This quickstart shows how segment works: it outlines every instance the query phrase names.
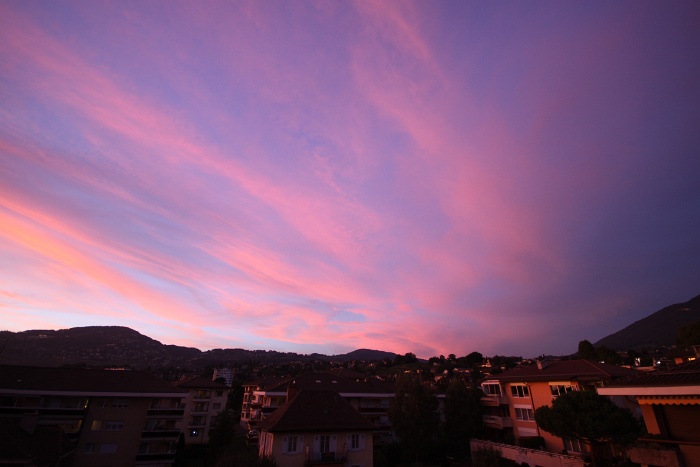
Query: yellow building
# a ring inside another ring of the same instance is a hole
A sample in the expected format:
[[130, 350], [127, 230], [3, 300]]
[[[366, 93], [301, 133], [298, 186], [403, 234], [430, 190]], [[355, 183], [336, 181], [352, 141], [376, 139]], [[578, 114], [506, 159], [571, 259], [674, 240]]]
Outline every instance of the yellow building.
[[264, 456], [273, 456], [280, 467], [304, 467], [308, 466], [339, 467], [373, 467], [373, 450], [372, 433], [374, 426], [369, 422], [342, 397], [335, 391], [324, 389], [303, 389], [296, 392], [290, 390], [288, 400], [258, 424], [259, 434], [259, 455]]

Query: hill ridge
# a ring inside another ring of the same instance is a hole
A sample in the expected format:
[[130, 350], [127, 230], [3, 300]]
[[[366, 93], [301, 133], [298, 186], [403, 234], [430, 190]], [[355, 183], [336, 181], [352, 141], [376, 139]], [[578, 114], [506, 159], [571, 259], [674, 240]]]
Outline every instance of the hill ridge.
[[687, 301], [670, 305], [636, 321], [624, 328], [601, 339], [592, 345], [596, 347], [604, 346], [617, 351], [622, 351], [647, 347], [673, 346], [681, 326], [687, 325], [700, 321], [700, 295]]

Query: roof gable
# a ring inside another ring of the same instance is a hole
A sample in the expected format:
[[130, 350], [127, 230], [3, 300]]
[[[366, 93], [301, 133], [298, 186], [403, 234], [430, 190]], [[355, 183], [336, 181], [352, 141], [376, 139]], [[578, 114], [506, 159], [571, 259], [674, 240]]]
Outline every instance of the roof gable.
[[302, 389], [284, 404], [259, 423], [258, 428], [270, 432], [327, 431], [345, 432], [350, 431], [368, 431], [373, 429], [373, 425], [365, 419], [345, 400], [337, 392], [325, 389]]

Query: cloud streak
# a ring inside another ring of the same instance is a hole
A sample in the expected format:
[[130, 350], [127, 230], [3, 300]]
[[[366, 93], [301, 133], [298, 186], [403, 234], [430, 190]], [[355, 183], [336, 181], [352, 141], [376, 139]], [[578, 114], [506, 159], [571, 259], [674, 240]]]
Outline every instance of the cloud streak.
[[700, 118], [698, 33], [686, 18], [699, 17], [697, 6], [627, 8], [600, 3], [591, 6], [437, 4], [364, 2], [291, 4], [215, 3], [204, 9], [185, 4], [66, 5], [62, 9], [10, 2], [0, 6], [0, 274], [0, 311], [9, 330], [113, 323], [129, 326], [165, 342], [209, 348], [240, 347], [334, 353], [365, 347], [424, 355], [472, 352], [534, 354], [574, 352], [579, 339], [596, 340], [668, 304], [698, 294], [694, 269], [699, 253], [692, 234], [699, 226], [700, 193], [691, 175], [699, 170], [697, 122]]

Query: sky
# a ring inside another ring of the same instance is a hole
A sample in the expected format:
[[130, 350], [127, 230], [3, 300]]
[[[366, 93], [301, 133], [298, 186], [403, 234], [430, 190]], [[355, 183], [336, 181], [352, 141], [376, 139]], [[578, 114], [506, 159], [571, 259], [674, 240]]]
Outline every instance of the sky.
[[0, 3], [0, 328], [14, 331], [109, 325], [127, 326], [164, 343], [197, 347], [258, 349], [334, 355], [362, 348], [430, 356], [471, 353], [530, 356], [573, 353], [582, 339], [594, 342], [666, 306], [700, 295], [700, 3], [692, 1], [317, 1], [59, 1], [6, 0]]

